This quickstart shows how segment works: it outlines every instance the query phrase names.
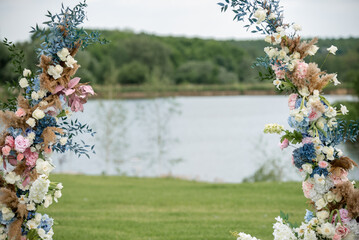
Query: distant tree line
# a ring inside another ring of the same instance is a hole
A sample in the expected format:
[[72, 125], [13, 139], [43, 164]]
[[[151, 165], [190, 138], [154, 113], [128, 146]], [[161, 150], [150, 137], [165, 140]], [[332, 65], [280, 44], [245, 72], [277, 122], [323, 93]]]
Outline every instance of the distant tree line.
[[[259, 81], [257, 77], [257, 71], [250, 67], [257, 56], [264, 56], [263, 48], [268, 45], [263, 41], [237, 41], [231, 40], [223, 41], [178, 37], [163, 37], [146, 34], [138, 34], [128, 31], [102, 31], [103, 35], [112, 42], [104, 46], [92, 46], [78, 54], [77, 59], [82, 66], [78, 73], [85, 81], [100, 85], [111, 84], [136, 85], [147, 84], [151, 85], [176, 84], [229, 84]], [[337, 72], [339, 80], [346, 83], [354, 83], [359, 93], [359, 39], [350, 38], [348, 39], [320, 40], [318, 45], [322, 48], [312, 60], [321, 63], [327, 54], [326, 48], [333, 44], [339, 48], [336, 56], [330, 56], [323, 67], [330, 72]], [[5, 47], [0, 45], [0, 84], [18, 77], [12, 74], [9, 53]], [[25, 66], [30, 68], [37, 63], [35, 50], [39, 45], [39, 40], [33, 39], [29, 41], [18, 45], [26, 52]]]

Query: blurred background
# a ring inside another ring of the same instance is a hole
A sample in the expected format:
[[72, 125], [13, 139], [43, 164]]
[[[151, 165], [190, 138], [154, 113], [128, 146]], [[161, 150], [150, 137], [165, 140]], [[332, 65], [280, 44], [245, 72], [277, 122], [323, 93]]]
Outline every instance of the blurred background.
[[[128, 1], [88, 0], [88, 21], [83, 25], [86, 29], [100, 31], [110, 43], [104, 46], [97, 45], [80, 52], [76, 58], [81, 66], [77, 75], [93, 85], [97, 94], [86, 106], [84, 114], [74, 114], [83, 123], [88, 123], [97, 133], [95, 137], [83, 136], [84, 140], [90, 144], [95, 144], [97, 154], [78, 159], [71, 153], [55, 157], [56, 171], [66, 173], [81, 173], [95, 175], [158, 176], [213, 182], [274, 181], [300, 180], [291, 163], [292, 147], [282, 151], [278, 148], [279, 137], [262, 134], [265, 123], [278, 123], [289, 127], [286, 121], [289, 113], [286, 96], [276, 94], [272, 82], [259, 82], [257, 70], [250, 67], [256, 58], [264, 55], [263, 49], [266, 45], [261, 36], [252, 34], [243, 30], [241, 23], [233, 22], [231, 13], [221, 13], [217, 1], [207, 0], [134, 0]], [[303, 28], [302, 37], [307, 38], [318, 36], [320, 49], [312, 61], [320, 63], [324, 61], [329, 46], [334, 45], [339, 49], [336, 56], [330, 56], [323, 67], [329, 72], [336, 72], [342, 85], [325, 89], [329, 101], [346, 104], [351, 112], [347, 119], [359, 119], [359, 28], [357, 24], [357, 12], [359, 2], [355, 0], [319, 0], [315, 1], [305, 0], [297, 1], [283, 0], [286, 21], [299, 23]], [[42, 43], [29, 34], [30, 27], [47, 20], [44, 15], [48, 9], [55, 14], [61, 8], [61, 1], [28, 0], [0, 0], [0, 37], [16, 42], [26, 55], [26, 67], [34, 71], [38, 61], [35, 49]], [[7, 98], [6, 81], [17, 79], [11, 68], [10, 55], [5, 46], [0, 45], [0, 71], [1, 99]], [[359, 157], [358, 144], [347, 143], [340, 148], [358, 162]], [[74, 6], [78, 1], [66, 0], [64, 6]], [[359, 171], [352, 172], [352, 178], [359, 179]]]

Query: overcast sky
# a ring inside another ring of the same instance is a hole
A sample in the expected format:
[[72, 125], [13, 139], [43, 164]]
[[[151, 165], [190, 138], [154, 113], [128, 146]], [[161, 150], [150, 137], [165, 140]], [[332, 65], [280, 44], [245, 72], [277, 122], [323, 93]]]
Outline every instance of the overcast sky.
[[[232, 22], [233, 12], [221, 13], [217, 3], [221, 0], [88, 0], [88, 20], [84, 26], [89, 28], [106, 29], [130, 29], [136, 32], [144, 32], [162, 35], [183, 36], [222, 39], [240, 39], [258, 38], [262, 36], [251, 34], [242, 29], [242, 23]], [[359, 0], [282, 0], [285, 12], [286, 22], [295, 22], [303, 26], [302, 35], [306, 37], [359, 37], [358, 13], [359, 5]], [[45, 15], [48, 9], [54, 13], [59, 12], [62, 2], [67, 6], [73, 7], [79, 1], [75, 0], [0, 0], [0, 37], [15, 41], [23, 41], [29, 39], [30, 26], [46, 21]]]

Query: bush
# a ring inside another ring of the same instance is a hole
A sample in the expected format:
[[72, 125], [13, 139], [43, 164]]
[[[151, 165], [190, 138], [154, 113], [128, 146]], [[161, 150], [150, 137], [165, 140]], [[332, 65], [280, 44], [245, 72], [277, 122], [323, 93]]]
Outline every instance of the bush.
[[134, 61], [129, 63], [122, 66], [119, 73], [118, 79], [121, 84], [142, 84], [146, 82], [148, 78], [149, 70], [147, 66], [137, 61]]

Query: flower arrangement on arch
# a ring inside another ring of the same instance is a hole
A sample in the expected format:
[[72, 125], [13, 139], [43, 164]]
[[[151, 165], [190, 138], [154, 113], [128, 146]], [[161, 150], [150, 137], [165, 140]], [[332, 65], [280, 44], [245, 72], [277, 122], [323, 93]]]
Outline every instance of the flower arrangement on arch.
[[[281, 134], [280, 148], [284, 149], [291, 145], [295, 148], [292, 155], [292, 163], [300, 172], [303, 177], [302, 185], [304, 196], [310, 201], [311, 211], [307, 210], [304, 222], [297, 226], [290, 222], [287, 215], [283, 213], [275, 220], [273, 236], [275, 240], [292, 240], [303, 239], [307, 240], [324, 239], [340, 240], [359, 239], [359, 190], [347, 177], [349, 171], [358, 165], [337, 147], [346, 140], [355, 141], [359, 131], [359, 122], [345, 122], [339, 116], [348, 114], [348, 110], [343, 104], [338, 107], [332, 106], [322, 94], [322, 89], [331, 83], [335, 85], [340, 84], [336, 74], [321, 70], [317, 63], [307, 61], [307, 57], [315, 55], [320, 48], [315, 45], [319, 39], [315, 38], [310, 41], [303, 41], [299, 33], [303, 28], [297, 24], [284, 24], [283, 11], [279, 0], [226, 0], [219, 4], [224, 12], [231, 6], [236, 15], [235, 19], [239, 21], [249, 21], [245, 28], [252, 29], [253, 33], [259, 32], [266, 35], [265, 40], [270, 46], [264, 48], [267, 57], [257, 59], [255, 66], [263, 67], [268, 72], [259, 74], [262, 79], [270, 80], [279, 91], [284, 91], [290, 94], [288, 101], [289, 114], [288, 123], [293, 130], [285, 130], [283, 126], [276, 124], [266, 124], [264, 133]], [[256, 238], [244, 233], [236, 233], [237, 240], [255, 240]], [[328, 54], [335, 55], [338, 49], [333, 45], [327, 48]]]
[[43, 41], [39, 50], [40, 69], [35, 73], [21, 66], [23, 54], [14, 45], [5, 39], [4, 43], [13, 54], [15, 67], [21, 75], [18, 84], [21, 90], [19, 96], [15, 99], [11, 99], [4, 104], [0, 116], [3, 131], [0, 137], [0, 159], [1, 163], [0, 180], [0, 239], [19, 240], [52, 239], [54, 233], [52, 228], [54, 220], [46, 214], [42, 214], [37, 211], [39, 207], [47, 208], [62, 196], [62, 183], [51, 182], [49, 176], [55, 167], [51, 158], [52, 152], [74, 151], [76, 154], [89, 156], [87, 152], [94, 149], [93, 147], [75, 142], [72, 137], [80, 133], [94, 134], [87, 124], [82, 124], [77, 121], [69, 121], [72, 112], [83, 111], [86, 102], [88, 97], [95, 94], [91, 86], [85, 83], [80, 83], [80, 78], [74, 76], [80, 66], [75, 59], [76, 53], [81, 49], [92, 43], [107, 43], [96, 33], [88, 33], [78, 26], [84, 22], [86, 2], [77, 4], [73, 9], [62, 6], [61, 13], [53, 15], [49, 12], [47, 16], [50, 20], [46, 22], [47, 28], [41, 29], [37, 26], [32, 31], [35, 36], [40, 37]]

